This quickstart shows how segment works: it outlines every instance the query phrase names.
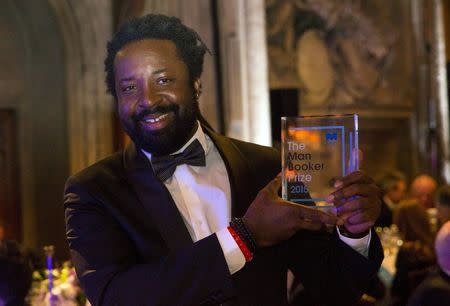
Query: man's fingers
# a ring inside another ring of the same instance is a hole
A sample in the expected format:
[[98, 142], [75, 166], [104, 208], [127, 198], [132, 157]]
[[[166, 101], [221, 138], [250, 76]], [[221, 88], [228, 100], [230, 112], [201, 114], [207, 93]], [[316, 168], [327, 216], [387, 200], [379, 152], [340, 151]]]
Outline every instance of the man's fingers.
[[367, 209], [365, 210], [361, 210], [354, 213], [354, 214], [347, 218], [346, 223], [347, 224], [351, 224], [355, 225], [356, 224], [360, 224], [368, 222], [373, 222], [375, 221], [373, 216], [375, 213], [373, 209]]
[[370, 184], [355, 184], [342, 188], [330, 194], [327, 199], [327, 202], [332, 203], [337, 206], [341, 205], [345, 203], [353, 197], [367, 197], [373, 195], [378, 195], [379, 191], [377, 186]]
[[265, 189], [272, 194], [277, 194], [279, 189], [280, 189], [282, 181], [280, 175], [279, 175], [276, 177], [265, 186]]
[[335, 225], [339, 219], [338, 217], [321, 209], [317, 208], [312, 208], [304, 205], [293, 203], [288, 201], [280, 200], [278, 204], [289, 206], [287, 207], [292, 207], [292, 213], [299, 216], [301, 220], [307, 220], [315, 222], [319, 222], [323, 224]]
[[366, 207], [370, 206], [370, 202], [368, 198], [358, 197], [354, 197], [354, 198], [346, 202], [340, 202], [335, 204], [335, 209], [338, 216], [347, 213], [362, 209]]
[[336, 181], [334, 187], [340, 189], [349, 185], [357, 183], [360, 184], [369, 184], [373, 183], [373, 179], [368, 176], [364, 173], [360, 171], [355, 171], [343, 177]]
[[337, 217], [329, 213], [325, 212], [320, 209], [316, 208], [312, 208], [304, 206], [299, 206], [298, 213], [301, 219], [305, 219], [313, 221], [319, 221], [324, 224], [327, 224], [334, 225], [337, 223], [338, 219]]
[[323, 227], [323, 223], [317, 222], [313, 222], [306, 220], [299, 220], [299, 224], [300, 228], [308, 230], [318, 230], [322, 228]]

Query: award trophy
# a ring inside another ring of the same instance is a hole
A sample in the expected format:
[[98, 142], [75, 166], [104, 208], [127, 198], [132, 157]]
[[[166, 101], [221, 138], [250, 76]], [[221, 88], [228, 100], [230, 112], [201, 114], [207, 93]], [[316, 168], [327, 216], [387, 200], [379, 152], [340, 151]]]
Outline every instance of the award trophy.
[[358, 118], [357, 114], [347, 115], [309, 116], [293, 117], [281, 117], [282, 129], [281, 142], [282, 152], [282, 195], [283, 199], [299, 204], [320, 208], [330, 208], [329, 204], [325, 202], [326, 198], [334, 190], [334, 184], [336, 180], [358, 169]]

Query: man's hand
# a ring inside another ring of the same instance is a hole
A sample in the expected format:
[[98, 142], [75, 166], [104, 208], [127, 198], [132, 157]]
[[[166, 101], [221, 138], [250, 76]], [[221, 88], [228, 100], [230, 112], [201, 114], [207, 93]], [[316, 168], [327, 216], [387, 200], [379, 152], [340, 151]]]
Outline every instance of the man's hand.
[[324, 224], [335, 225], [338, 220], [336, 216], [325, 212], [321, 210], [295, 204], [284, 200], [278, 196], [278, 191], [281, 185], [281, 177], [279, 175], [261, 190], [246, 212], [242, 219], [253, 235], [259, 247], [264, 247], [273, 245], [288, 239], [301, 229], [314, 230], [318, 230], [322, 228]]
[[335, 187], [338, 189], [327, 197], [327, 202], [335, 204], [337, 216], [346, 223], [344, 223], [345, 229], [349, 232], [356, 235], [365, 233], [373, 226], [380, 214], [381, 208], [381, 191], [371, 178], [367, 175], [360, 171], [356, 171], [349, 174], [336, 182]]

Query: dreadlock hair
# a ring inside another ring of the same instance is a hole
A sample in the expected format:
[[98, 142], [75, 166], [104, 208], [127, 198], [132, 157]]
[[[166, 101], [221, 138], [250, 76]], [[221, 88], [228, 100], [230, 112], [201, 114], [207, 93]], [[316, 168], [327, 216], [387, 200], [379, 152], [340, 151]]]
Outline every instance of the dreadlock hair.
[[199, 78], [203, 70], [204, 53], [208, 50], [209, 51], [201, 39], [197, 32], [181, 23], [180, 19], [163, 15], [150, 14], [139, 18], [134, 18], [124, 23], [107, 44], [107, 56], [104, 62], [106, 77], [106, 83], [108, 92], [117, 100], [115, 88], [114, 67], [114, 60], [117, 52], [129, 43], [146, 39], [160, 39], [173, 41], [176, 46], [177, 52], [180, 57], [187, 66], [191, 82]]

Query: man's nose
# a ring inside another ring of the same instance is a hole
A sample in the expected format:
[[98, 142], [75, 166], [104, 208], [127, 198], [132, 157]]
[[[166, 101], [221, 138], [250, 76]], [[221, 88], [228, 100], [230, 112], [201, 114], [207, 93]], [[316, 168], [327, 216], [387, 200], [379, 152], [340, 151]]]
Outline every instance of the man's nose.
[[156, 91], [149, 88], [144, 90], [140, 99], [139, 100], [139, 106], [143, 108], [153, 107], [157, 105], [161, 102], [161, 95], [157, 92]]

